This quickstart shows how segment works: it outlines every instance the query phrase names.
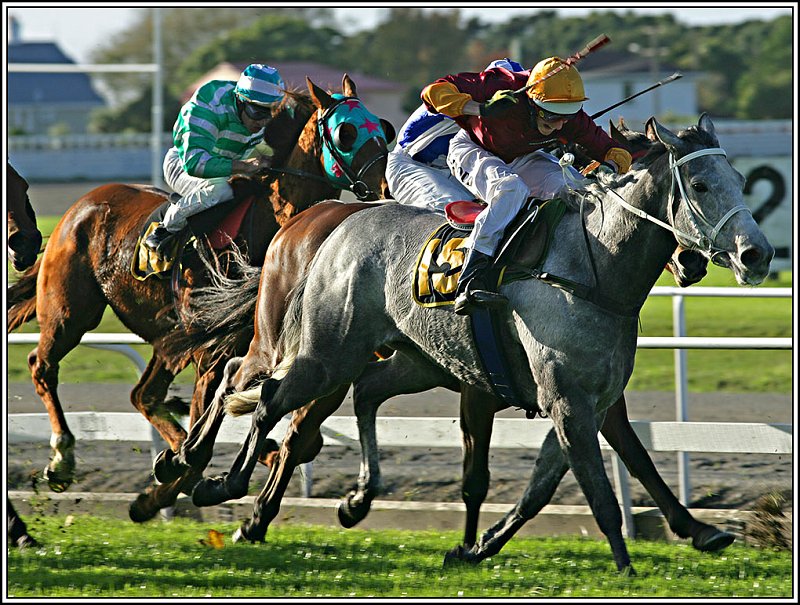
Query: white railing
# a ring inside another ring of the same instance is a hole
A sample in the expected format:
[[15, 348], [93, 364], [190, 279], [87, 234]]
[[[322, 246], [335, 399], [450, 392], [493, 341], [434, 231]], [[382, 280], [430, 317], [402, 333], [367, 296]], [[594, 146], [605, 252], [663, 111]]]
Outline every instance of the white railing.
[[[728, 423], [688, 423], [687, 403], [688, 387], [686, 349], [792, 349], [792, 338], [735, 337], [715, 338], [685, 336], [684, 296], [735, 297], [792, 297], [792, 288], [770, 288], [754, 289], [699, 287], [691, 289], [656, 287], [651, 292], [652, 296], [673, 296], [673, 337], [638, 337], [638, 348], [675, 348], [676, 380], [676, 422], [631, 422], [646, 448], [651, 451], [678, 452], [680, 501], [686, 506], [689, 499], [688, 453], [692, 452], [757, 453], [792, 454], [792, 424]], [[129, 413], [103, 413], [86, 412], [66, 414], [77, 439], [151, 441], [154, 454], [163, 447], [160, 435], [141, 415]], [[384, 446], [420, 446], [461, 447], [461, 437], [457, 421], [449, 419], [395, 417], [378, 419], [379, 442]], [[494, 423], [491, 447], [530, 447], [542, 441], [551, 425], [548, 420], [498, 419]], [[147, 364], [131, 345], [148, 343], [134, 334], [88, 333], [81, 340], [82, 345], [124, 353], [142, 372]], [[9, 441], [50, 440], [50, 424], [46, 414], [10, 414], [9, 419]], [[359, 445], [354, 417], [330, 416], [321, 427], [324, 443], [337, 445]], [[615, 453], [612, 457], [614, 476], [627, 534], [633, 536], [633, 522], [627, 471]], [[240, 443], [242, 437], [249, 429], [250, 419], [227, 419], [218, 439], [219, 442]], [[40, 334], [16, 334], [8, 334], [8, 344], [37, 344]], [[309, 496], [311, 491], [312, 462], [300, 466], [304, 477], [304, 495]], [[279, 442], [286, 430], [288, 421], [284, 419], [273, 432]], [[610, 448], [601, 436], [601, 448]]]
[[[661, 452], [683, 452], [791, 454], [793, 450], [792, 424], [693, 422], [660, 422], [632, 421], [633, 428], [648, 451]], [[461, 447], [461, 435], [457, 419], [429, 417], [382, 417], [377, 419], [377, 437], [382, 447]], [[150, 441], [153, 427], [138, 413], [72, 412], [66, 414], [66, 419], [77, 441]], [[550, 420], [499, 418], [494, 420], [491, 442], [491, 448], [538, 449], [552, 426]], [[49, 419], [46, 413], [8, 414], [8, 443], [49, 442], [51, 431]], [[320, 428], [325, 445], [359, 447], [358, 432], [355, 416], [329, 416]], [[635, 531], [627, 470], [614, 452], [612, 456], [614, 481], [623, 516], [623, 527], [627, 536], [634, 537]], [[217, 437], [216, 443], [241, 443], [242, 437], [250, 428], [251, 418], [245, 417], [227, 417]], [[269, 435], [281, 441], [289, 426], [289, 420], [284, 418]], [[614, 451], [600, 435], [601, 449]]]

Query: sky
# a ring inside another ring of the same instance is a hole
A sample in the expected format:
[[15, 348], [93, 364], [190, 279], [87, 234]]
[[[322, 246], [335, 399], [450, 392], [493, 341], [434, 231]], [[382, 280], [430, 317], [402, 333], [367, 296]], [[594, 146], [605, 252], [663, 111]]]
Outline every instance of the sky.
[[[490, 7], [485, 3], [372, 3], [371, 7], [352, 3], [314, 3], [334, 9], [342, 31], [349, 33], [377, 25], [392, 6], [414, 6], [432, 11], [459, 8], [464, 18], [476, 17], [486, 22], [504, 22], [516, 15], [527, 15], [544, 10], [554, 10], [563, 16], [588, 16], [594, 11], [616, 10], [622, 12], [632, 11], [641, 14], [655, 14], [672, 13], [677, 20], [688, 25], [707, 25], [737, 22], [754, 19], [771, 19], [781, 15], [791, 15], [796, 2], [767, 3], [766, 7], [750, 3], [649, 3], [645, 6], [611, 5], [593, 8], [591, 4], [569, 3], [554, 3], [546, 5], [527, 3], [507, 3], [499, 1]], [[107, 45], [109, 37], [128, 28], [140, 18], [148, 3], [121, 3], [102, 3], [103, 8], [86, 8], [84, 3], [4, 2], [4, 21], [11, 14], [20, 22], [22, 41], [53, 41], [76, 62], [88, 62], [92, 52]], [[193, 3], [191, 7], [201, 7], [204, 3]], [[258, 6], [259, 3], [240, 3], [249, 6]], [[232, 8], [236, 3], [230, 2], [223, 5]], [[267, 9], [270, 3], [260, 3]], [[285, 6], [291, 3], [279, 3]]]

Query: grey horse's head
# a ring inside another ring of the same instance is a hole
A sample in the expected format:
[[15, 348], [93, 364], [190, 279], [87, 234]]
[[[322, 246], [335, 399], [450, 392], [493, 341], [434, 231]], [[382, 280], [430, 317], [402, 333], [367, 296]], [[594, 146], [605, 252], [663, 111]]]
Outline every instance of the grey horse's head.
[[728, 161], [719, 144], [712, 121], [706, 114], [701, 114], [698, 124], [676, 135], [652, 118], [647, 121], [645, 132], [650, 139], [662, 143], [670, 153], [674, 181], [670, 212], [674, 229], [694, 237], [695, 241], [684, 241], [678, 234], [678, 243], [685, 248], [698, 249], [716, 265], [731, 269], [739, 285], [758, 285], [767, 277], [774, 251], [747, 208], [743, 197], [745, 178]]

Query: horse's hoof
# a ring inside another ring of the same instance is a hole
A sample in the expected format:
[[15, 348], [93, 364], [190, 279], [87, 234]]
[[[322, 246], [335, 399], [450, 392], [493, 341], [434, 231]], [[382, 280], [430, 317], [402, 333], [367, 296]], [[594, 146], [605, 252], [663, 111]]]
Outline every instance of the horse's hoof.
[[708, 529], [701, 532], [691, 540], [694, 548], [702, 552], [713, 552], [721, 550], [732, 544], [735, 539], [734, 535], [717, 529], [713, 527], [709, 527]]
[[451, 567], [459, 565], [477, 565], [480, 561], [478, 557], [473, 553], [471, 549], [467, 549], [462, 545], [458, 545], [445, 554], [443, 565], [443, 567]]
[[192, 501], [195, 506], [200, 507], [205, 507], [220, 504], [234, 498], [228, 490], [225, 480], [225, 476], [218, 478], [205, 478], [198, 482], [192, 491]]
[[16, 544], [19, 549], [32, 548], [38, 547], [39, 543], [31, 536], [27, 534], [24, 534], [16, 540]]
[[352, 528], [366, 517], [370, 509], [370, 503], [362, 500], [360, 505], [353, 506], [352, 501], [352, 493], [337, 504], [337, 516], [341, 526], [347, 529]]
[[129, 518], [136, 523], [142, 523], [150, 520], [154, 518], [160, 509], [152, 505], [152, 498], [150, 494], [145, 493], [140, 495], [129, 505]]
[[156, 480], [163, 484], [172, 482], [181, 477], [189, 467], [181, 463], [177, 459], [177, 454], [168, 448], [159, 453], [156, 457], [153, 464], [153, 472]]
[[262, 543], [265, 541], [263, 536], [260, 538], [256, 538], [248, 536], [246, 532], [245, 525], [242, 525], [236, 530], [232, 536], [233, 543], [244, 542], [256, 543], [258, 542]]
[[632, 565], [628, 565], [623, 567], [619, 571], [620, 575], [627, 577], [634, 577], [638, 575]]
[[61, 493], [67, 490], [73, 482], [73, 478], [71, 474], [67, 475], [53, 470], [46, 466], [43, 473], [43, 477], [48, 483], [50, 490], [56, 493]]

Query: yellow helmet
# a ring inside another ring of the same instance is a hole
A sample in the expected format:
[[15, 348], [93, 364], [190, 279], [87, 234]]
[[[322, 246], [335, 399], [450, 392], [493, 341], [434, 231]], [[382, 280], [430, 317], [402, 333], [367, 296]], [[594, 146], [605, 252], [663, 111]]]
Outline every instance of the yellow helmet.
[[[580, 110], [586, 99], [582, 78], [574, 66], [569, 66], [562, 69], [553, 75], [537, 83], [526, 91], [530, 99], [540, 108], [551, 114], [564, 115], [574, 114]], [[528, 85], [533, 84], [563, 64], [564, 60], [558, 57], [550, 57], [539, 62], [532, 70], [528, 79]]]

